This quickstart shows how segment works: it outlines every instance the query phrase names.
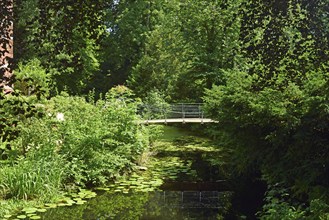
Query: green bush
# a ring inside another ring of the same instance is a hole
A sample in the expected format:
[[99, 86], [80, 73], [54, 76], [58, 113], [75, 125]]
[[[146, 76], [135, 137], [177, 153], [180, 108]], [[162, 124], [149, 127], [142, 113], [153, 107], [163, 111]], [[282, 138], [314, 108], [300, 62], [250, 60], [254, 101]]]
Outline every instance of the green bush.
[[18, 68], [15, 72], [15, 91], [18, 92], [23, 95], [28, 96], [35, 96], [39, 98], [42, 97], [47, 96], [49, 92], [49, 88], [50, 82], [49, 75], [47, 75], [46, 70], [41, 66], [41, 62], [37, 59], [33, 59], [31, 60], [25, 64], [19, 63]]
[[305, 219], [306, 213], [306, 208], [301, 206], [297, 204], [292, 205], [290, 195], [286, 189], [282, 189], [278, 183], [276, 186], [270, 186], [267, 192], [266, 191], [265, 202], [266, 202], [264, 206], [262, 211], [258, 213], [258, 214], [261, 219], [272, 220], [280, 219], [287, 220], [298, 220]]
[[170, 104], [166, 102], [166, 98], [164, 94], [163, 94], [157, 90], [151, 90], [151, 91], [147, 93], [146, 97], [143, 100], [143, 104], [144, 105], [140, 106], [140, 111], [143, 118], [148, 119], [155, 119], [168, 117], [170, 112]]
[[78, 97], [72, 97], [65, 95], [57, 96], [44, 103], [45, 115], [43, 118], [31, 118], [22, 128], [20, 135], [16, 140], [14, 144], [16, 148], [23, 148], [29, 154], [33, 154], [36, 161], [56, 155], [63, 157], [67, 164], [66, 175], [67, 177], [66, 184], [82, 185], [89, 184], [96, 185], [105, 183], [119, 175], [126, 170], [131, 168], [138, 157], [148, 145], [148, 140], [147, 133], [142, 126], [137, 124], [138, 118], [136, 114], [137, 102], [131, 98], [130, 91], [124, 87], [117, 87], [107, 93], [105, 99], [92, 103], [86, 102], [84, 98]]
[[[237, 160], [235, 167], [242, 171], [249, 169], [258, 169], [262, 171], [263, 177], [268, 183], [273, 185], [279, 182], [285, 183], [285, 187], [292, 191], [290, 197], [306, 201], [318, 198], [319, 195], [328, 195], [329, 179], [328, 175], [329, 159], [329, 141], [328, 137], [329, 127], [328, 120], [329, 116], [328, 73], [318, 70], [308, 72], [296, 82], [286, 77], [284, 72], [277, 73], [277, 76], [272, 79], [268, 85], [262, 88], [257, 87], [258, 76], [248, 74], [244, 72], [232, 71], [226, 73], [226, 85], [216, 86], [206, 92], [205, 101], [207, 109], [214, 119], [219, 120], [218, 133], [225, 138], [227, 146], [232, 149]], [[317, 196], [312, 197], [315, 188], [321, 189]]]
[[43, 111], [42, 106], [38, 104], [48, 95], [48, 78], [44, 69], [40, 65], [40, 63], [36, 58], [24, 64], [19, 64], [18, 68], [15, 72], [15, 89], [13, 93], [9, 95], [4, 95], [0, 92], [0, 162], [3, 160], [14, 159], [19, 155], [25, 153], [23, 148], [15, 148], [10, 142], [16, 138], [19, 134], [21, 129], [30, 118], [39, 117], [43, 116]]

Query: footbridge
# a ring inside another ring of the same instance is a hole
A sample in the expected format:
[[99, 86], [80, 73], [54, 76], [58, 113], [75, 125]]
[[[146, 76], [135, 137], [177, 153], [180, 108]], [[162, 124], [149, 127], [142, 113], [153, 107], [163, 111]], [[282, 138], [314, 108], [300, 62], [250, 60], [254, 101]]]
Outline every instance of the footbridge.
[[205, 112], [204, 112], [202, 103], [178, 103], [176, 104], [166, 104], [144, 105], [140, 106], [140, 110], [141, 114], [144, 119], [139, 123], [146, 124], [156, 124], [179, 123], [218, 123], [218, 122], [206, 116]]

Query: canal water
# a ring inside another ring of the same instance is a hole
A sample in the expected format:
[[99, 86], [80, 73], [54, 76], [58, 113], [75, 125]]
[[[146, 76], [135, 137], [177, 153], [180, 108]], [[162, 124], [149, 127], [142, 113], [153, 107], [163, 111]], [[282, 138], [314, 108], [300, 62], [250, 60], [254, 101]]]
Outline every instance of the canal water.
[[[134, 220], [138, 219], [153, 220], [172, 220], [199, 219], [197, 220], [227, 219], [231, 209], [231, 203], [232, 193], [228, 188], [225, 157], [226, 154], [221, 147], [217, 145], [209, 139], [200, 137], [174, 127], [165, 127], [163, 137], [153, 145], [148, 155], [144, 157], [145, 163], [141, 166], [136, 168], [136, 172], [128, 177], [117, 180], [117, 182], [105, 188], [98, 188], [93, 191], [98, 195], [93, 198], [85, 196], [90, 199], [78, 198], [78, 195], [72, 195], [72, 203], [64, 202], [56, 205], [49, 209], [41, 215], [41, 219], [50, 220], [98, 220], [113, 219]], [[84, 191], [79, 193], [84, 196]]]

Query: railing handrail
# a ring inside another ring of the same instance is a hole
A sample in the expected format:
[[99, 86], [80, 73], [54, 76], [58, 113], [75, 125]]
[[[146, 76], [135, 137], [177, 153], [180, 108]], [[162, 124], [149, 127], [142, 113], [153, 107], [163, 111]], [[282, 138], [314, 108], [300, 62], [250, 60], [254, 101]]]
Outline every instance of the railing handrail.
[[204, 119], [203, 103], [175, 103], [171, 104], [167, 103], [158, 103], [160, 104], [155, 104], [151, 105], [147, 104], [142, 105], [142, 107], [145, 107], [145, 112], [148, 117], [152, 117], [152, 114], [157, 118], [161, 117], [166, 119], [169, 118], [184, 118], [189, 117], [191, 118], [193, 116], [197, 118]]

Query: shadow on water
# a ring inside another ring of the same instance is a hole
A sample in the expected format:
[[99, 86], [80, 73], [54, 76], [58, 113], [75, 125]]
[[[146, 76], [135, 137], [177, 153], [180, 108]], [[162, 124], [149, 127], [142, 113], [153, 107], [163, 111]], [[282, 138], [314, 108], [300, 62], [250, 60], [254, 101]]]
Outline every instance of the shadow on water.
[[[221, 162], [224, 152], [217, 146], [209, 140], [193, 136], [189, 133], [185, 133], [174, 128], [167, 128], [166, 135], [155, 147], [156, 152], [155, 163], [146, 172], [153, 173], [152, 169], [156, 170], [164, 182], [159, 188], [149, 192], [138, 192], [131, 190], [124, 192], [116, 192], [112, 190], [105, 192], [97, 192], [98, 196], [81, 205], [75, 205], [71, 207], [63, 207], [52, 209], [43, 214], [42, 219], [51, 220], [97, 220], [113, 219], [132, 220], [138, 219], [147, 220], [176, 220], [195, 219], [200, 220], [237, 219], [241, 212], [251, 219], [257, 208], [251, 207], [260, 200], [257, 195], [256, 202], [249, 199], [256, 195], [250, 189], [243, 188], [241, 192], [232, 193], [232, 184], [225, 180], [226, 176], [223, 161]], [[232, 210], [232, 200], [234, 206], [238, 207], [237, 211]], [[170, 176], [166, 176], [169, 172]]]

